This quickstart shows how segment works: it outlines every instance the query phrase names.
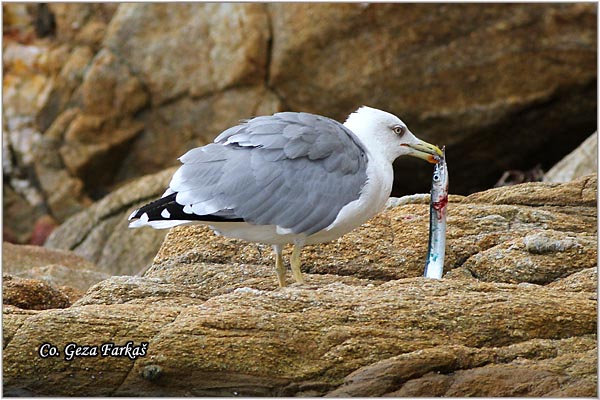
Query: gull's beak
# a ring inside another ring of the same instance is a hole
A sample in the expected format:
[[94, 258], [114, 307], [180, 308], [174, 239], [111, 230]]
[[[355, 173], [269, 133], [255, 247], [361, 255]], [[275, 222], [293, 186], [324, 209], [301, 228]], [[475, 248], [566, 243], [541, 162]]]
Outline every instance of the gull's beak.
[[410, 149], [409, 155], [426, 160], [427, 161], [434, 164], [438, 163], [443, 156], [443, 152], [436, 146], [421, 140], [417, 139], [419, 141], [415, 144], [402, 144]]

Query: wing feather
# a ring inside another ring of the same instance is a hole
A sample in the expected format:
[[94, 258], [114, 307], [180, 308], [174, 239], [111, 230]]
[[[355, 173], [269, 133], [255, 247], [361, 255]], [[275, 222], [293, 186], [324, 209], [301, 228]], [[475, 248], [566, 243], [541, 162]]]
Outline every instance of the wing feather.
[[242, 219], [250, 223], [278, 225], [295, 233], [312, 234], [330, 225], [344, 206], [358, 198], [367, 178], [366, 173], [367, 160], [364, 148], [355, 135], [341, 124], [328, 118], [306, 113], [281, 112], [271, 116], [254, 118], [226, 130], [215, 139], [215, 143], [188, 151], [180, 159], [183, 164], [173, 177], [170, 184], [170, 190], [177, 193], [175, 198], [177, 203], [183, 206], [189, 205], [194, 214], [226, 215], [231, 218]]

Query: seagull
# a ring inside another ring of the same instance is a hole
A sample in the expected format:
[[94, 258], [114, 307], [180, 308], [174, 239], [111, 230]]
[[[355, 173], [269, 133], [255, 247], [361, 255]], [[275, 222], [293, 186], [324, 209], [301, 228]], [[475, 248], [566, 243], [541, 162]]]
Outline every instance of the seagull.
[[172, 177], [168, 187], [161, 198], [136, 210], [129, 216], [130, 228], [146, 226], [162, 229], [184, 224], [199, 223], [207, 225], [218, 234], [251, 242], [272, 245], [275, 257], [275, 267], [280, 287], [286, 286], [286, 272], [282, 252], [285, 244], [293, 244], [290, 266], [295, 282], [303, 283], [300, 255], [303, 246], [331, 241], [338, 238], [364, 223], [383, 209], [392, 189], [394, 160], [404, 155], [417, 157], [436, 164], [443, 155], [439, 148], [415, 137], [402, 120], [391, 113], [363, 105], [350, 115], [343, 124], [323, 116], [302, 112], [281, 112], [249, 119], [220, 133], [212, 143], [190, 150], [179, 158], [182, 164]]

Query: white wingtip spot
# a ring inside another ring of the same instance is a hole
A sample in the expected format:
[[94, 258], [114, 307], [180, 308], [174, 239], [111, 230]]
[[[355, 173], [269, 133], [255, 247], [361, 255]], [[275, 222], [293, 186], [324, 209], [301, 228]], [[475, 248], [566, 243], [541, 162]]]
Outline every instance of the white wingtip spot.
[[179, 220], [161, 220], [157, 221], [151, 221], [147, 224], [155, 229], [166, 229], [177, 226], [182, 225], [193, 223], [195, 221]]
[[161, 215], [162, 217], [167, 219], [170, 218], [170, 213], [167, 209], [163, 209], [161, 213]]
[[193, 214], [192, 205], [188, 204], [189, 205], [185, 205], [183, 209], [183, 212], [187, 214]]
[[170, 188], [167, 188], [163, 195], [160, 197], [162, 198], [166, 197], [171, 194], [175, 192], [169, 187]]
[[131, 222], [130, 223], [128, 227], [131, 228], [139, 228], [145, 225], [145, 224], [140, 221], [140, 220], [136, 220]]

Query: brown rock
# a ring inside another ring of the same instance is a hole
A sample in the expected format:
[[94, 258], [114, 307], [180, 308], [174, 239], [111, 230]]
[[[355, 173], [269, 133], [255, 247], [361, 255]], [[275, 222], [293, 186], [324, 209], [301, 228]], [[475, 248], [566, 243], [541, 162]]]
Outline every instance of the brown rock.
[[597, 292], [597, 268], [595, 265], [594, 267], [588, 268], [572, 274], [565, 278], [556, 281], [549, 284], [548, 287], [565, 291], [578, 291]]
[[104, 48], [94, 58], [86, 72], [75, 99], [81, 106], [81, 111], [70, 122], [64, 134], [64, 142], [60, 149], [62, 160], [72, 175], [79, 177], [88, 185], [88, 191], [96, 195], [91, 189], [113, 182], [115, 172], [131, 141], [143, 129], [143, 124], [130, 117], [146, 104], [148, 97], [140, 82], [130, 71], [123, 61]]
[[[483, 7], [478, 4], [296, 4], [269, 4], [272, 21], [273, 45], [269, 82], [290, 109], [321, 113], [340, 120], [361, 105], [366, 104], [399, 114], [417, 135], [425, 140], [447, 146], [454, 193], [469, 193], [492, 186], [504, 170], [528, 169], [541, 162], [546, 169], [582, 142], [596, 127], [596, 42], [596, 8], [590, 5], [576, 4], [499, 4]], [[397, 164], [394, 196], [428, 190], [429, 173], [418, 160], [400, 160]]]
[[24, 309], [43, 310], [57, 308], [65, 308], [70, 306], [69, 297], [57, 289], [42, 281], [30, 279], [23, 279], [4, 274], [3, 277], [3, 304], [15, 306]]
[[[32, 46], [14, 46], [7, 48], [7, 54], [4, 58], [8, 73], [4, 82], [6, 91], [5, 99], [6, 144], [7, 156], [4, 170], [11, 186], [38, 210], [31, 213], [34, 219], [50, 211], [60, 222], [67, 215], [79, 210], [86, 204], [87, 198], [82, 192], [82, 183], [67, 173], [58, 152], [64, 133], [60, 126], [70, 123], [73, 117], [72, 112], [64, 112], [54, 125], [53, 120], [70, 99], [71, 93], [78, 81], [76, 71], [81, 71], [92, 56], [89, 49], [83, 48], [69, 55], [66, 47], [53, 45], [47, 42], [37, 42]], [[47, 136], [41, 134], [48, 127], [52, 128]], [[60, 69], [56, 66], [58, 57], [62, 59]], [[16, 224], [9, 220], [11, 227]]]
[[268, 20], [263, 6], [258, 4], [122, 4], [118, 9], [109, 26], [104, 45], [122, 57], [148, 88], [154, 106], [182, 95], [203, 96], [229, 87], [262, 83], [266, 74], [268, 27]]
[[98, 268], [94, 266], [93, 269], [79, 269], [58, 264], [50, 264], [45, 266], [33, 267], [14, 275], [25, 278], [36, 279], [42, 280], [57, 287], [72, 299], [79, 299], [87, 289], [97, 283], [109, 278], [108, 274], [98, 271]]
[[109, 277], [109, 275], [100, 271], [93, 263], [70, 252], [46, 249], [38, 246], [14, 245], [4, 242], [3, 247], [3, 271], [16, 277], [40, 280], [60, 289], [72, 299], [80, 297], [89, 287], [98, 282]]
[[85, 111], [91, 115], [112, 116], [128, 116], [138, 111], [146, 104], [148, 97], [139, 80], [133, 76], [130, 70], [120, 59], [107, 49], [102, 49], [95, 57], [85, 75], [81, 88], [82, 103]]
[[595, 205], [596, 201], [597, 183], [597, 174], [582, 177], [573, 181], [562, 184], [556, 183], [542, 183], [534, 182], [513, 186], [513, 190], [504, 190], [501, 188], [497, 188], [477, 193], [467, 197], [467, 201], [475, 203], [508, 204], [515, 204], [533, 206], [585, 206], [589, 207]]
[[[445, 272], [461, 267], [479, 279], [499, 282], [513, 282], [548, 283], [577, 271], [591, 267], [595, 263], [597, 250], [595, 241], [597, 212], [595, 206], [596, 175], [565, 184], [532, 183], [494, 189], [467, 197], [451, 197], [448, 212], [447, 242]], [[429, 205], [417, 197], [414, 201], [409, 198], [408, 202], [392, 201], [401, 205], [389, 208], [358, 228], [335, 241], [315, 246], [306, 246], [302, 253], [303, 269], [311, 273], [345, 275], [369, 279], [384, 280], [421, 276], [423, 272], [428, 236]], [[155, 266], [171, 265], [182, 259], [219, 263], [244, 263], [274, 265], [270, 248], [217, 236], [209, 228], [202, 226], [185, 226], [172, 229], [154, 261]], [[537, 200], [531, 193], [539, 195]]]
[[[424, 196], [398, 200], [378, 217], [334, 243], [309, 249], [304, 254], [307, 284], [278, 289], [268, 248], [221, 238], [199, 228], [181, 227], [171, 230], [152, 266], [140, 277], [114, 277], [96, 284], [68, 310], [58, 310], [7, 319], [20, 327], [6, 348], [6, 389], [20, 388], [41, 395], [218, 395], [443, 396], [499, 396], [596, 395], [596, 297], [591, 267], [575, 272], [557, 263], [546, 272], [563, 271], [569, 276], [544, 286], [525, 282], [518, 284], [483, 282], [475, 278], [433, 280], [401, 277], [421, 275], [425, 248], [428, 206]], [[544, 197], [550, 188], [554, 193], [550, 206], [528, 206], [535, 200], [520, 185], [491, 190], [473, 198], [451, 197], [448, 221], [448, 260], [457, 260], [461, 254], [471, 254], [471, 258], [505, 242], [521, 240], [521, 258], [536, 256], [562, 257], [555, 254], [565, 248], [563, 263], [569, 266], [589, 257], [595, 244], [583, 240], [596, 229], [595, 209], [584, 196], [571, 199], [574, 188], [594, 187], [595, 175], [566, 184], [539, 184], [534, 191]], [[43, 335], [60, 348], [74, 337], [85, 337], [89, 343], [101, 345], [109, 331], [113, 343], [148, 342], [148, 354], [135, 360], [79, 358], [76, 363], [55, 359], [49, 364], [21, 350], [26, 344], [40, 341]], [[105, 201], [105, 211], [124, 209], [123, 205], [146, 195], [140, 190], [117, 191], [121, 203]], [[544, 268], [552, 259], [536, 258], [535, 262], [516, 276], [530, 276], [537, 266]], [[163, 176], [149, 177], [136, 183], [141, 188], [169, 177], [172, 171], [165, 171]], [[102, 385], [88, 376], [72, 372], [86, 369], [97, 378], [103, 372]], [[93, 321], [97, 330], [94, 337], [80, 330]], [[34, 373], [42, 368], [53, 372], [41, 381]], [[487, 197], [504, 204], [480, 203]], [[519, 257], [497, 268], [502, 272]], [[556, 207], [562, 196], [569, 205]], [[500, 272], [489, 280], [504, 280]], [[340, 246], [337, 254], [326, 246]], [[392, 257], [403, 257], [402, 264]]]
[[[75, 101], [71, 99], [77, 93], [77, 89], [81, 83], [86, 70], [94, 55], [92, 49], [88, 46], [78, 46], [72, 47], [68, 45], [63, 45], [54, 49], [48, 53], [48, 58], [49, 70], [53, 72], [56, 76], [52, 83], [51, 92], [40, 111], [38, 118], [42, 131], [48, 128], [55, 124], [62, 126], [66, 122], [70, 123], [77, 114], [72, 114], [73, 110], [80, 112], [80, 107], [74, 107]], [[60, 139], [64, 137], [65, 128], [58, 132]], [[69, 113], [67, 119], [62, 113]]]
[[117, 179], [125, 180], [137, 177], [143, 173], [154, 173], [169, 166], [180, 165], [177, 159], [189, 149], [209, 143], [223, 130], [238, 123], [240, 119], [255, 115], [270, 114], [282, 110], [282, 106], [273, 92], [260, 86], [234, 88], [197, 99], [184, 98], [141, 113], [139, 118], [145, 124], [145, 129], [135, 140], [127, 157], [120, 168]]
[[3, 269], [5, 273], [16, 274], [31, 268], [44, 266], [52, 264], [58, 264], [75, 269], [94, 269], [94, 264], [86, 259], [66, 251], [47, 249], [43, 247], [24, 245], [16, 245], [3, 243], [2, 249]]
[[71, 174], [79, 177], [90, 184], [97, 186], [111, 182], [119, 161], [124, 157], [124, 153], [131, 140], [140, 132], [143, 127], [142, 123], [131, 120], [119, 121], [107, 120], [102, 117], [79, 115], [71, 124], [66, 134], [67, 141], [60, 147], [60, 153], [64, 162]]
[[[64, 347], [70, 342], [100, 346], [105, 343], [126, 344], [122, 340], [121, 334], [126, 334], [127, 340], [139, 345], [141, 341], [147, 341], [156, 334], [161, 327], [170, 323], [177, 317], [177, 311], [144, 306], [115, 307], [122, 309], [111, 317], [98, 315], [98, 306], [58, 309], [52, 321], [45, 322], [45, 315], [39, 313], [31, 315], [26, 320], [14, 318], [13, 321], [20, 324], [19, 332], [12, 337], [6, 348], [23, 349], [22, 356], [33, 361], [31, 365], [10, 362], [5, 364], [4, 372], [11, 376], [11, 384], [5, 387], [7, 391], [24, 391], [31, 394], [39, 394], [54, 390], [47, 387], [49, 381], [54, 381], [55, 371], [66, 368], [72, 371], [59, 384], [65, 388], [58, 391], [73, 395], [86, 391], [99, 395], [111, 393], [129, 372], [133, 362], [127, 357], [101, 357], [75, 358], [70, 362], [65, 361]], [[50, 343], [59, 347], [60, 357], [41, 358], [38, 354], [39, 346], [43, 343]], [[80, 325], [81, 330], [67, 333], [70, 338], [66, 341], [62, 338], [65, 326]], [[28, 335], [34, 342], [26, 342]], [[145, 315], [145, 311], [150, 311], [152, 316]], [[14, 353], [17, 358], [22, 357]], [[90, 389], [83, 389], [86, 385]]]
[[[480, 348], [492, 348], [495, 353], [503, 353], [497, 347], [525, 343], [535, 338], [554, 337], [555, 341], [584, 340], [567, 338], [588, 336], [586, 350], [595, 346], [595, 302], [585, 293], [565, 293], [549, 289], [532, 290], [511, 285], [444, 280], [433, 282], [418, 278], [364, 286], [341, 284], [335, 276], [321, 277], [318, 286], [307, 285], [272, 291], [246, 287], [213, 297], [201, 303], [189, 297], [194, 286], [200, 283], [192, 265], [185, 286], [173, 291], [172, 283], [158, 281], [152, 276], [130, 280], [111, 280], [115, 293], [136, 293], [137, 298], [111, 305], [112, 292], [96, 286], [77, 304], [68, 309], [37, 314], [24, 322], [5, 350], [5, 388], [20, 387], [41, 394], [99, 395], [165, 394], [176, 395], [277, 395], [308, 387], [322, 395], [342, 382], [343, 377], [360, 368], [394, 356], [415, 353], [424, 347], [465, 346], [479, 366], [487, 364], [494, 356], [479, 357]], [[99, 346], [107, 334], [114, 343], [149, 341], [148, 354], [134, 361], [124, 358], [78, 358], [76, 363], [67, 363], [62, 359], [44, 360], [21, 349], [43, 339], [61, 348], [74, 337]], [[39, 372], [42, 368], [53, 373], [41, 380]], [[521, 351], [513, 354], [540, 354], [539, 350]], [[92, 335], [86, 326], [94, 320], [95, 331]], [[591, 373], [585, 372], [581, 378], [591, 379]], [[466, 365], [465, 360], [450, 365]], [[272, 282], [271, 275], [261, 279]], [[563, 353], [571, 354], [567, 345]], [[423, 371], [429, 363], [423, 360]], [[553, 323], [560, 316], [561, 324]]]
[[82, 180], [69, 174], [65, 167], [59, 151], [65, 133], [69, 125], [77, 116], [79, 109], [75, 108], [70, 108], [59, 115], [46, 131], [41, 139], [37, 141], [33, 149], [34, 159], [35, 180], [44, 194], [45, 205], [53, 216], [60, 222], [64, 221], [67, 217], [81, 210], [91, 202], [84, 190], [84, 185]]
[[39, 172], [37, 176], [43, 188], [46, 195], [46, 203], [53, 216], [59, 221], [62, 222], [72, 215], [80, 211], [91, 204], [91, 200], [84, 190], [84, 184], [82, 180], [72, 176], [64, 169], [45, 168], [41, 165], [35, 169]]
[[573, 273], [595, 266], [597, 257], [597, 242], [595, 234], [557, 232], [552, 230], [539, 230], [528, 234], [524, 237], [505, 241], [475, 255], [464, 263], [463, 267], [467, 269], [480, 280], [511, 283], [528, 282], [538, 284], [547, 284], [557, 279], [567, 277]]
[[[491, 397], [522, 396], [544, 396], [560, 387], [583, 384], [588, 386], [593, 359], [589, 357], [591, 351], [596, 347], [594, 335], [557, 340], [545, 339], [535, 339], [499, 348], [495, 347], [476, 348], [461, 346], [444, 345], [402, 354], [359, 369], [346, 377], [344, 384], [330, 393], [327, 397], [362, 397], [373, 396], [402, 397], [487, 396]], [[589, 396], [594, 392], [588, 387], [581, 391]], [[564, 367], [569, 364], [570, 369], [560, 368], [561, 363]]]
[[29, 204], [26, 199], [16, 192], [5, 180], [3, 184], [3, 240], [15, 243], [28, 243], [31, 238], [31, 234], [36, 220], [44, 214], [44, 210], [40, 207]]
[[159, 197], [164, 191], [175, 169], [169, 169], [157, 174], [144, 177], [122, 187], [100, 201], [95, 203], [87, 209], [71, 217], [51, 234], [45, 246], [52, 249], [69, 250], [95, 263], [102, 271], [111, 275], [134, 275], [145, 269], [151, 262], [167, 232], [163, 230], [139, 230], [129, 229], [127, 217], [134, 209], [151, 200]]
[[56, 22], [56, 31], [58, 38], [63, 41], [79, 43], [96, 46], [100, 43], [107, 25], [119, 4], [101, 3], [94, 4], [90, 3], [54, 3], [49, 5]]
[[38, 311], [32, 310], [24, 310], [15, 306], [11, 305], [3, 305], [3, 343], [4, 349], [20, 327], [31, 315], [35, 315]]
[[[458, 397], [471, 396], [506, 397], [535, 396], [540, 397], [563, 396], [569, 393], [576, 393], [580, 396], [596, 396], [596, 381], [590, 374], [594, 369], [595, 354], [594, 336], [573, 339], [555, 340], [535, 340], [510, 346], [499, 351], [493, 348], [469, 349], [470, 357], [465, 360], [458, 361], [460, 370], [453, 366], [452, 373], [447, 373], [448, 365], [433, 372], [429, 372], [418, 378], [409, 380], [402, 385], [402, 375], [394, 374], [389, 378], [396, 378], [396, 384], [391, 386], [402, 386], [399, 390], [386, 393], [385, 396], [398, 397]], [[345, 394], [349, 396], [354, 394], [353, 388], [358, 388], [359, 380], [363, 375], [357, 371], [352, 382], [338, 389], [334, 394]], [[403, 364], [399, 359], [394, 359], [396, 363], [409, 369], [415, 356], [408, 354]], [[523, 354], [519, 349], [527, 346], [537, 348], [536, 353]], [[456, 357], [448, 354], [448, 358], [454, 360], [461, 359], [466, 350], [461, 350]], [[363, 396], [368, 386], [367, 382], [363, 382]], [[478, 366], [484, 360], [491, 363], [484, 366]], [[366, 392], [377, 396], [378, 392]], [[543, 354], [539, 354], [539, 350], [543, 350]], [[446, 352], [454, 350], [450, 348]]]

